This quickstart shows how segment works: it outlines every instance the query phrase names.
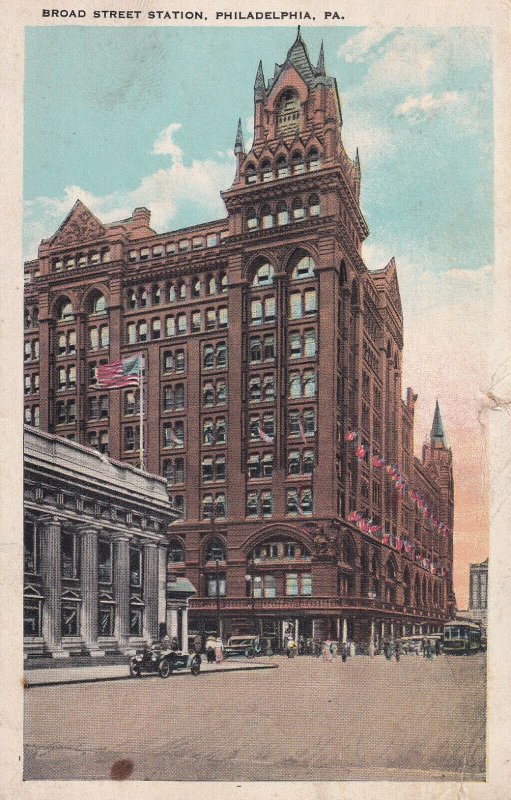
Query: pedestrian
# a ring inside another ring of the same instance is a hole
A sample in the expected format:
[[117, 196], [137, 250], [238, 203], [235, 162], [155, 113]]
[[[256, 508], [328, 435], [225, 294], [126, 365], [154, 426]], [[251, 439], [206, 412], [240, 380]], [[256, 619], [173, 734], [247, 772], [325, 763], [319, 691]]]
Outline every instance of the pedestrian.
[[432, 641], [428, 638], [426, 648], [427, 652], [426, 653], [426, 657], [430, 660], [434, 659], [433, 658], [434, 652], [434, 647]]
[[373, 659], [375, 655], [375, 646], [373, 638], [371, 638], [369, 642], [369, 655], [371, 659]]
[[347, 645], [344, 641], [341, 646], [341, 658], [343, 663], [345, 663], [347, 659], [348, 653], [348, 647]]
[[177, 652], [179, 649], [178, 639], [175, 635], [171, 640], [170, 647], [171, 651]]
[[424, 658], [428, 657], [427, 656], [427, 640], [424, 636], [421, 640], [421, 650]]
[[216, 638], [213, 636], [208, 636], [206, 643], [206, 650], [207, 662], [211, 664], [215, 662], [215, 658]]
[[441, 642], [440, 638], [437, 638], [435, 641], [435, 650], [436, 656], [439, 656], [441, 653]]
[[388, 640], [387, 639], [384, 643], [384, 652], [385, 658], [389, 661], [391, 660], [392, 656], [392, 643]]
[[322, 650], [323, 660], [326, 661], [332, 661], [332, 654], [331, 656], [330, 646], [328, 641], [324, 641], [322, 645]]
[[199, 655], [202, 649], [202, 638], [199, 634], [194, 637], [193, 647], [195, 654]]
[[348, 645], [348, 653], [350, 657], [354, 657], [356, 652], [355, 647], [355, 643], [352, 641], [350, 641]]
[[216, 663], [220, 663], [222, 662], [224, 657], [223, 652], [223, 644], [222, 640], [219, 636], [216, 641], [215, 652], [215, 657]]
[[398, 638], [395, 643], [395, 647], [394, 649], [396, 662], [399, 662], [402, 651], [402, 646], [401, 642]]
[[333, 641], [330, 644], [330, 651], [332, 658], [332, 660], [335, 660], [338, 654], [338, 647], [337, 642]]

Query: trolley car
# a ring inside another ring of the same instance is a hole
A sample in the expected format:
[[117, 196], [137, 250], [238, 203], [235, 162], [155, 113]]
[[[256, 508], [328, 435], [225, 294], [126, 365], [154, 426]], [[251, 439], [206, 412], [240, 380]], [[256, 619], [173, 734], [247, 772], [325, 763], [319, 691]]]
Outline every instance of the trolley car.
[[454, 621], [448, 623], [444, 626], [443, 643], [443, 651], [447, 654], [469, 654], [478, 652], [482, 649], [481, 634], [481, 628], [478, 624], [466, 621]]

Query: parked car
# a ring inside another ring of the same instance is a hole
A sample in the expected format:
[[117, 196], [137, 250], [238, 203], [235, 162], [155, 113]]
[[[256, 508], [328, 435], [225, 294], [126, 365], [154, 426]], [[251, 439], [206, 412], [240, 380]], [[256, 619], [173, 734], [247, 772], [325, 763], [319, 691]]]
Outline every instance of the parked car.
[[167, 678], [175, 671], [189, 669], [192, 675], [199, 675], [201, 664], [201, 656], [195, 652], [190, 654], [173, 650], [167, 645], [156, 644], [151, 647], [147, 647], [139, 651], [130, 658], [130, 673], [132, 677], [140, 677], [142, 672], [157, 673], [163, 678]]
[[251, 635], [238, 635], [230, 637], [227, 644], [224, 648], [224, 657], [241, 656], [252, 658], [263, 653], [263, 647], [259, 636]]

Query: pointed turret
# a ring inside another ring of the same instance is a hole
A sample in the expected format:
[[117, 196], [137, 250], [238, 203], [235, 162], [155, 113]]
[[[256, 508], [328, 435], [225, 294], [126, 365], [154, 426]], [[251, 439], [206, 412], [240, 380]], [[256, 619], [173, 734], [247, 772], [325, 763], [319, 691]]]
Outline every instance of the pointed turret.
[[234, 148], [235, 155], [239, 154], [245, 155], [244, 141], [242, 129], [241, 118], [239, 118], [236, 137]]
[[445, 437], [442, 418], [441, 416], [438, 399], [437, 398], [435, 409], [433, 423], [430, 435], [432, 445], [439, 445], [446, 446]]
[[254, 85], [254, 90], [257, 94], [257, 92], [265, 93], [265, 82], [263, 70], [262, 62], [260, 59]]
[[323, 76], [326, 74], [325, 71], [324, 48], [323, 39], [321, 43], [319, 56], [315, 71], [315, 76]]

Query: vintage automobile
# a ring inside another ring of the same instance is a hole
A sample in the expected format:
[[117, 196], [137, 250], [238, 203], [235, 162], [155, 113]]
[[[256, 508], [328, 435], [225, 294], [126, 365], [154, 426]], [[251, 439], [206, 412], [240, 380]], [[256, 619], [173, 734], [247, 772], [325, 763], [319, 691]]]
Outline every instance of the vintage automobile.
[[139, 651], [129, 659], [130, 673], [132, 677], [140, 677], [142, 672], [157, 673], [163, 678], [167, 678], [175, 671], [189, 669], [192, 675], [199, 675], [201, 664], [201, 656], [195, 652], [190, 654], [173, 650], [167, 645], [156, 644]]
[[251, 635], [237, 635], [230, 637], [227, 644], [224, 648], [224, 657], [243, 656], [248, 658], [252, 658], [263, 653], [263, 647], [259, 636]]

